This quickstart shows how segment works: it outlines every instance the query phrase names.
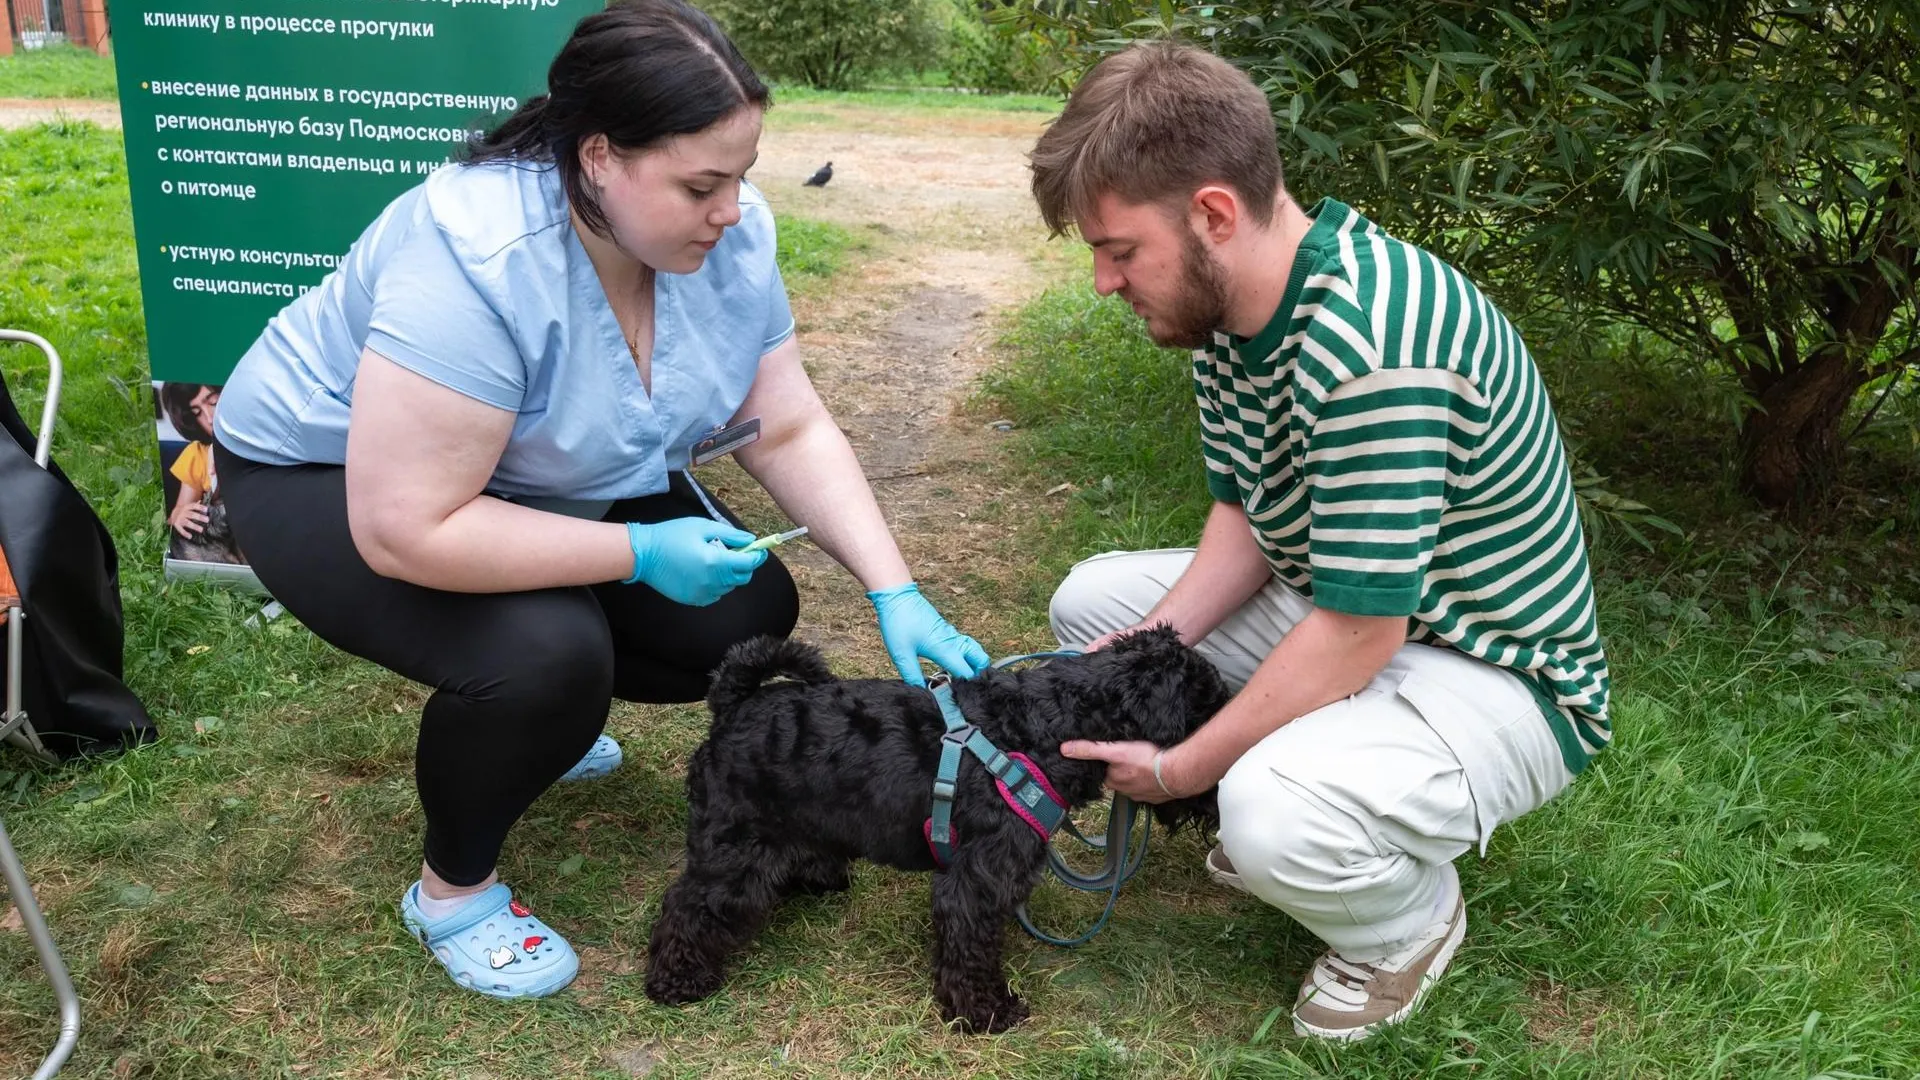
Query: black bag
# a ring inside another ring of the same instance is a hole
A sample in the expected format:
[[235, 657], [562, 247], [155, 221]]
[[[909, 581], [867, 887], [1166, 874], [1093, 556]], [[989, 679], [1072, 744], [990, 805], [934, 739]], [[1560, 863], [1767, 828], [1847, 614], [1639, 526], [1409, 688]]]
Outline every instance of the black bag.
[[117, 555], [112, 538], [87, 502], [53, 462], [44, 470], [33, 461], [34, 436], [21, 417], [0, 374], [0, 424], [7, 437], [0, 439], [0, 541], [26, 612], [23, 657], [23, 708], [47, 749], [63, 758], [123, 748], [154, 740], [158, 733], [142, 702], [123, 683], [124, 626], [117, 579]]

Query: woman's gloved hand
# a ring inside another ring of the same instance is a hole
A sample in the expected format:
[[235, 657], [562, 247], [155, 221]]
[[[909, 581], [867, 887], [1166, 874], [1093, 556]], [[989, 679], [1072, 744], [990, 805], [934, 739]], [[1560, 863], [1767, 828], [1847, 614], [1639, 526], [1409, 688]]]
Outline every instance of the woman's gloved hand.
[[912, 685], [926, 685], [918, 659], [926, 658], [957, 678], [971, 678], [991, 663], [988, 654], [975, 640], [961, 633], [940, 616], [914, 583], [866, 594], [876, 609], [880, 631], [889, 654], [902, 678]]
[[731, 549], [754, 541], [754, 535], [721, 521], [700, 517], [686, 517], [653, 524], [627, 523], [635, 570], [625, 584], [644, 583], [679, 604], [707, 607], [735, 588], [748, 582], [755, 570], [769, 558], [765, 550], [747, 553]]

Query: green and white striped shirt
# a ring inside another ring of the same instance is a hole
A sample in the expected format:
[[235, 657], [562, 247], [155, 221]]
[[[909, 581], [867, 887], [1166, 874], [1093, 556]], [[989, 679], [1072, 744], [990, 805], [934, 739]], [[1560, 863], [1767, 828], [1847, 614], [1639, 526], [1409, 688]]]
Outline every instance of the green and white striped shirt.
[[1346, 206], [1328, 198], [1316, 206], [1273, 320], [1252, 340], [1221, 334], [1193, 356], [1208, 481], [1215, 499], [1242, 503], [1276, 575], [1322, 607], [1349, 614], [1409, 617], [1409, 640], [1450, 647], [1514, 671], [1535, 690], [1570, 771], [1578, 773], [1609, 740], [1608, 679], [1581, 524], [1558, 426], [1538, 370], [1514, 327], [1462, 274], [1422, 250], [1397, 240]]

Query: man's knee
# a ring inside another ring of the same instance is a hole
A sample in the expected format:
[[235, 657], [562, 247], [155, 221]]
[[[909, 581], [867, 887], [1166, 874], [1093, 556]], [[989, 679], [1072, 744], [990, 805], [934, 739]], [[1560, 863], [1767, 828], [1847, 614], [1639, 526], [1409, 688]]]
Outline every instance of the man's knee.
[[1107, 633], [1135, 624], [1166, 593], [1166, 583], [1178, 578], [1178, 569], [1165, 564], [1190, 561], [1191, 552], [1111, 552], [1079, 562], [1057, 588], [1049, 605], [1050, 622], [1056, 638], [1065, 644], [1084, 644]]
[[1085, 572], [1085, 563], [1073, 568], [1056, 589], [1049, 603], [1050, 624], [1057, 638], [1063, 642], [1085, 643], [1100, 634], [1086, 634], [1091, 615], [1104, 601], [1097, 593], [1096, 575]]
[[1243, 757], [1219, 783], [1220, 843], [1241, 877], [1262, 898], [1282, 906], [1297, 893], [1335, 891], [1354, 876], [1366, 874], [1365, 866], [1377, 856], [1361, 824], [1313, 791], [1311, 785], [1280, 775], [1266, 763]]

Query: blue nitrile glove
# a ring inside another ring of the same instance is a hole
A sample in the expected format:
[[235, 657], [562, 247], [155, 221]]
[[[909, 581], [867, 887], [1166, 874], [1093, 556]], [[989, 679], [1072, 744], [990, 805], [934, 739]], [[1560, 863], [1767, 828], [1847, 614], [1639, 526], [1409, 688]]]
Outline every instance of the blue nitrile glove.
[[975, 640], [961, 633], [940, 616], [914, 583], [866, 594], [876, 609], [880, 631], [890, 657], [904, 680], [912, 685], [926, 685], [918, 659], [928, 659], [957, 678], [971, 678], [991, 663], [988, 654]]
[[768, 558], [767, 550], [745, 553], [731, 549], [754, 541], [753, 534], [721, 521], [699, 517], [685, 517], [655, 524], [627, 523], [634, 558], [634, 572], [625, 584], [645, 583], [676, 603], [694, 606], [708, 606], [736, 587], [746, 584], [756, 569]]

